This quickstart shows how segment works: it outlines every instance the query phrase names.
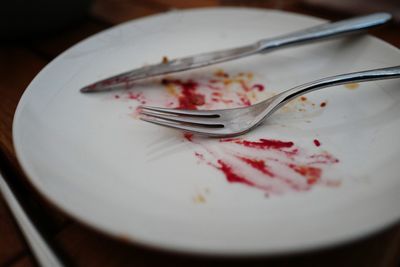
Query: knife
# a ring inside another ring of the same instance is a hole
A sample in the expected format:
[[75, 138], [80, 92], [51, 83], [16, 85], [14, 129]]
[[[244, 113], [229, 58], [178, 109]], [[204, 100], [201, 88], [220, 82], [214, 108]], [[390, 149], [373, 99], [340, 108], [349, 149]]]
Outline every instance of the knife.
[[189, 70], [240, 58], [256, 54], [263, 54], [277, 49], [326, 39], [335, 37], [339, 37], [360, 32], [376, 26], [382, 25], [391, 20], [392, 16], [388, 13], [375, 13], [369, 15], [353, 18], [332, 23], [328, 23], [316, 26], [274, 38], [260, 40], [252, 44], [240, 47], [233, 48], [174, 59], [170, 61], [165, 59], [161, 63], [143, 67], [122, 73], [93, 83], [83, 87], [80, 91], [84, 93], [122, 89], [126, 89], [133, 81], [139, 80], [161, 75]]

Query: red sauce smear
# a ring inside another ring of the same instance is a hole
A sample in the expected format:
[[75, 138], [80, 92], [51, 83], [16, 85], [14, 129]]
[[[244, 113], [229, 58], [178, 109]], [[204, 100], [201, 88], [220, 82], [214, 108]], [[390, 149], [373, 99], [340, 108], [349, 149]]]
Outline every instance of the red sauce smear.
[[199, 84], [191, 80], [184, 82], [180, 80], [173, 80], [163, 79], [162, 84], [166, 85], [171, 83], [180, 87], [181, 89], [181, 93], [178, 99], [179, 103], [178, 107], [176, 108], [182, 109], [197, 110], [199, 105], [200, 106], [205, 104], [205, 97], [204, 95], [197, 92], [198, 85]]
[[218, 162], [219, 166], [218, 168], [225, 174], [226, 178], [229, 182], [233, 182], [242, 183], [247, 185], [254, 186], [254, 184], [244, 177], [242, 177], [235, 172], [233, 168], [226, 163], [221, 159], [220, 159], [216, 162]]
[[293, 142], [289, 141], [270, 140], [268, 139], [259, 139], [259, 141], [250, 141], [239, 139], [221, 139], [220, 142], [231, 142], [242, 145], [248, 147], [263, 149], [270, 148], [289, 148], [293, 146], [294, 144]]
[[310, 185], [315, 184], [321, 178], [322, 170], [319, 168], [308, 166], [304, 166], [292, 164], [289, 164], [289, 167], [296, 171], [296, 172], [300, 174], [307, 179], [307, 183]]
[[264, 91], [265, 88], [264, 85], [260, 84], [256, 84], [252, 86], [252, 90], [253, 89], [257, 90], [261, 92]]
[[[203, 161], [207, 162], [208, 165], [213, 166], [223, 173], [228, 182], [233, 183], [239, 183], [260, 189], [270, 194], [281, 193], [287, 191], [306, 191], [311, 189], [314, 185], [322, 183], [328, 186], [336, 186], [341, 183], [339, 181], [323, 178], [323, 169], [340, 161], [326, 152], [318, 154], [308, 154], [302, 149], [295, 146], [294, 142], [269, 139], [247, 140], [239, 138], [219, 139], [219, 144], [233, 144], [223, 148], [216, 153], [212, 152], [215, 145], [208, 149], [214, 160], [207, 159], [204, 155], [200, 158], [197, 152], [194, 154]], [[236, 144], [242, 146], [242, 149], [235, 149]], [[196, 139], [191, 138], [190, 141], [196, 143]], [[216, 163], [212, 163], [215, 159]]]
[[184, 137], [187, 141], [191, 142], [193, 137], [193, 134], [191, 133], [184, 133]]
[[241, 160], [247, 163], [253, 167], [254, 168], [271, 177], [272, 177], [276, 176], [269, 170], [268, 169], [266, 165], [264, 160], [260, 160], [243, 157], [240, 157]]

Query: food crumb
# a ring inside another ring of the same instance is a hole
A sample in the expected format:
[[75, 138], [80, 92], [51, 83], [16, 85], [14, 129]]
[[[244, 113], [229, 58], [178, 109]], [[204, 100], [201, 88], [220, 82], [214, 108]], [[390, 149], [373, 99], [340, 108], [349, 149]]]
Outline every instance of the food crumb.
[[326, 106], [328, 104], [325, 102], [321, 102], [320, 104], [320, 108], [321, 106], [322, 108]]
[[195, 203], [200, 204], [207, 202], [206, 201], [206, 200], [204, 196], [200, 194], [199, 194], [195, 196], [193, 200], [194, 200]]
[[308, 99], [304, 96], [303, 96], [301, 97], [300, 98], [301, 101], [306, 101]]
[[229, 76], [228, 74], [223, 71], [225, 70], [219, 69], [213, 74], [217, 77], [228, 78]]
[[319, 140], [315, 139], [313, 141], [315, 145], [315, 146], [319, 147], [321, 144]]
[[358, 88], [359, 86], [359, 84], [357, 83], [351, 83], [343, 85], [346, 86], [344, 87], [350, 90], [353, 90]]
[[184, 137], [187, 141], [192, 142], [193, 134], [191, 133], [184, 133]]
[[163, 64], [168, 64], [169, 62], [169, 60], [167, 56], [163, 56], [162, 61]]

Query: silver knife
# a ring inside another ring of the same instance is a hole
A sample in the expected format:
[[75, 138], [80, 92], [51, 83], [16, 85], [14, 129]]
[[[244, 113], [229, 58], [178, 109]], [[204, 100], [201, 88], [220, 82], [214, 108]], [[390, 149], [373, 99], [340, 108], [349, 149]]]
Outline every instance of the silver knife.
[[82, 88], [80, 92], [92, 92], [122, 89], [126, 89], [127, 85], [135, 81], [161, 75], [189, 70], [236, 59], [256, 54], [263, 54], [281, 48], [302, 44], [334, 37], [338, 37], [359, 32], [373, 27], [381, 25], [391, 20], [392, 16], [388, 13], [376, 13], [369, 15], [353, 18], [332, 23], [328, 23], [309, 28], [285, 35], [274, 38], [261, 40], [249, 45], [223, 50], [200, 54], [168, 61], [136, 69], [119, 74], [93, 83]]

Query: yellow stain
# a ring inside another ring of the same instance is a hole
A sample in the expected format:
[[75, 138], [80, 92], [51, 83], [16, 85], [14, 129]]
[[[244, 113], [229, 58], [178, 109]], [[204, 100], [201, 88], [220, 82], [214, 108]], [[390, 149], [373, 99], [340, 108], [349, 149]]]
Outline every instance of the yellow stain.
[[179, 95], [176, 90], [176, 88], [173, 84], [169, 83], [165, 85], [165, 88], [168, 93], [169, 94], [173, 96], [178, 97]]
[[226, 77], [227, 75], [223, 69], [217, 69], [214, 73], [215, 76], [218, 77]]
[[194, 202], [200, 204], [205, 203], [206, 201], [205, 197], [203, 195], [199, 194], [194, 197]]
[[233, 82], [232, 81], [231, 79], [224, 79], [223, 84], [224, 82], [225, 87], [227, 85], [229, 85]]
[[343, 85], [348, 89], [353, 90], [358, 88], [359, 86], [359, 84], [357, 83], [351, 83]]

